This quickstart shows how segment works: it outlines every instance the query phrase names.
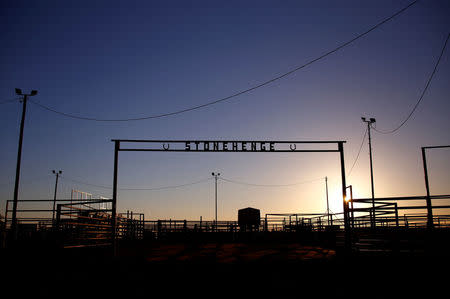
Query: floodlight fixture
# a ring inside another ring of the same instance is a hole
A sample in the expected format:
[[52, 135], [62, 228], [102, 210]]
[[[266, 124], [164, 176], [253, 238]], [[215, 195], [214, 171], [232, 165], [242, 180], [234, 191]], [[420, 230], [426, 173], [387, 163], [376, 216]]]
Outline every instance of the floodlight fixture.
[[376, 119], [374, 118], [370, 118], [370, 122], [373, 123], [377, 122], [376, 121]]
[[23, 94], [22, 90], [19, 88], [15, 88], [15, 93], [18, 95], [29, 96], [33, 96], [37, 95], [38, 91], [36, 90], [32, 90], [30, 94]]

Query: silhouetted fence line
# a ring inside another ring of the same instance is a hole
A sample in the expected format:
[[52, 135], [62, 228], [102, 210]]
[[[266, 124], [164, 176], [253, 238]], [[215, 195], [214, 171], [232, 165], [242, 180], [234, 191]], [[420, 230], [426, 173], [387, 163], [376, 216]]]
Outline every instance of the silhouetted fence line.
[[181, 220], [170, 219], [166, 220], [145, 220], [145, 230], [148, 231], [154, 232], [158, 234], [164, 233], [187, 232], [233, 232], [238, 230], [238, 225], [237, 221], [205, 221]]
[[[349, 209], [351, 228], [361, 228], [370, 227], [372, 217], [377, 227], [393, 227], [406, 228], [410, 227], [421, 228], [429, 227], [429, 221], [431, 218], [433, 227], [450, 227], [450, 206], [448, 203], [450, 195], [436, 195], [432, 196], [416, 196], [392, 197], [374, 198], [375, 208], [372, 207], [372, 198], [350, 199], [349, 201], [350, 205]], [[429, 208], [426, 203], [428, 197], [433, 204], [431, 206], [432, 215], [429, 215]], [[412, 211], [410, 210], [425, 211], [422, 213], [405, 213], [405, 211]], [[435, 204], [439, 201], [447, 201], [443, 204]]]
[[[72, 199], [45, 200], [18, 200], [20, 207], [17, 211], [18, 229], [18, 241], [45, 240], [56, 243], [62, 247], [70, 247], [112, 245], [112, 211], [110, 199], [88, 199], [77, 200]], [[118, 213], [116, 219], [116, 232], [115, 236], [120, 239], [143, 239], [144, 235], [144, 215], [127, 211], [127, 213]], [[6, 202], [4, 229], [6, 231], [10, 230], [12, 219], [8, 218], [11, 211], [10, 207], [12, 200]], [[55, 203], [55, 209], [53, 209], [53, 203]]]
[[264, 231], [320, 231], [334, 229], [340, 229], [344, 227], [343, 213], [332, 214], [302, 213], [292, 213], [288, 214], [266, 214], [264, 218]]
[[[57, 199], [54, 211], [52, 207], [54, 200], [20, 200], [17, 211], [18, 227], [18, 241], [49, 240], [62, 247], [111, 246], [114, 238], [118, 240], [163, 240], [167, 237], [173, 240], [187, 240], [191, 238], [199, 240], [239, 240], [240, 232], [253, 233], [273, 239], [268, 234], [285, 238], [293, 240], [302, 236], [306, 239], [320, 235], [324, 232], [324, 240], [328, 240], [326, 232], [332, 232], [336, 239], [330, 238], [336, 244], [342, 241], [340, 237], [345, 230], [344, 213], [270, 213], [261, 218], [259, 224], [252, 227], [240, 227], [238, 221], [214, 221], [169, 219], [149, 220], [141, 213], [126, 212], [117, 214], [115, 221], [115, 229], [113, 237], [112, 199], [91, 199], [76, 200], [72, 199]], [[427, 205], [423, 205], [427, 196], [376, 198], [374, 210], [371, 198], [349, 199], [348, 221], [350, 222], [351, 248], [364, 251], [368, 248], [379, 248], [375, 245], [388, 242], [394, 244], [390, 250], [400, 244], [394, 240], [397, 233], [405, 239], [399, 243], [410, 242], [416, 236], [409, 234], [419, 230], [419, 236], [428, 229], [429, 217]], [[443, 229], [450, 228], [450, 206], [439, 201], [449, 201], [450, 195], [431, 196], [433, 216], [431, 218], [435, 229]], [[3, 231], [8, 231], [11, 226], [10, 214], [12, 200], [6, 202], [5, 216], [2, 222]], [[371, 221], [375, 221], [375, 232], [371, 226]], [[380, 232], [387, 232], [385, 237], [379, 235]], [[404, 232], [412, 236], [407, 238]]]
[[[328, 225], [327, 218], [328, 214], [268, 214], [260, 220], [260, 226], [249, 231], [262, 232], [286, 232], [309, 231], [321, 231], [333, 229], [336, 230], [341, 229], [344, 225], [343, 215], [342, 214], [330, 214], [331, 221], [332, 225]], [[216, 221], [165, 219], [161, 220], [145, 220], [144, 231], [153, 234], [157, 238], [163, 234], [172, 233], [194, 233], [225, 232], [232, 233], [249, 230], [240, 227], [237, 221]]]

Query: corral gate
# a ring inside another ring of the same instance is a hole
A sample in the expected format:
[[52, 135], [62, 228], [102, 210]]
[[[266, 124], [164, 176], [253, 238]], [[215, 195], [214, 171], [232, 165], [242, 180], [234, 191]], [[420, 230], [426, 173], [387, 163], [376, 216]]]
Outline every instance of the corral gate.
[[[112, 237], [114, 250], [116, 247], [116, 217], [118, 181], [118, 155], [120, 151], [137, 152], [153, 151], [154, 152], [202, 152], [207, 153], [216, 152], [239, 153], [281, 153], [328, 152], [338, 152], [340, 157], [343, 203], [345, 231], [348, 232], [350, 228], [348, 213], [348, 203], [346, 199], [346, 185], [344, 155], [344, 150], [343, 145], [346, 141], [253, 141], [231, 140], [140, 140], [118, 139], [112, 139], [115, 145], [114, 154], [113, 187], [112, 210]], [[337, 148], [323, 149], [297, 149], [297, 146], [306, 144], [337, 145]], [[132, 143], [149, 144], [149, 148], [144, 147], [136, 148], [125, 148], [120, 145]]]

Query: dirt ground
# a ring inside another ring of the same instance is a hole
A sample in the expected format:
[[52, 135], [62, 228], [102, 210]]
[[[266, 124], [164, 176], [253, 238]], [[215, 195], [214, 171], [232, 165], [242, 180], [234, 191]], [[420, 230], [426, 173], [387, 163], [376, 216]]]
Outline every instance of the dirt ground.
[[56, 251], [28, 248], [18, 251], [4, 250], [0, 252], [0, 260], [3, 270], [2, 289], [4, 293], [25, 296], [41, 294], [51, 297], [74, 297], [136, 296], [149, 297], [161, 296], [168, 297], [188, 296], [202, 297], [211, 296], [252, 297], [267, 296], [275, 291], [279, 294], [292, 294], [298, 296], [304, 296], [308, 293], [321, 297], [344, 294], [348, 297], [364, 294], [378, 294], [405, 295], [407, 291], [413, 294], [425, 289], [428, 298], [446, 286], [448, 263], [432, 257], [399, 259], [395, 258], [373, 257], [364, 259], [343, 256], [341, 252], [320, 246], [304, 245], [297, 243], [193, 243], [156, 242], [147, 244], [123, 244], [119, 247], [118, 256], [113, 256], [110, 248], [97, 248]]
[[[335, 258], [336, 254], [335, 250], [329, 249], [323, 247], [302, 245], [297, 243], [291, 244], [278, 244], [214, 243], [195, 244], [173, 243], [161, 243], [147, 246], [143, 249], [139, 249], [140, 254], [148, 263], [203, 263], [226, 264], [249, 263], [269, 263], [278, 262], [289, 263], [302, 262], [316, 260], [330, 260]], [[131, 257], [136, 255], [136, 249], [131, 247], [126, 247], [119, 249], [119, 255]]]

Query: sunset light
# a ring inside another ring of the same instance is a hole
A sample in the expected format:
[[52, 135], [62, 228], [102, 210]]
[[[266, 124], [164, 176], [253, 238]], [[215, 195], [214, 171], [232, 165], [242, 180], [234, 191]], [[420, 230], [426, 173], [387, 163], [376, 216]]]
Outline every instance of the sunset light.
[[[450, 264], [450, 48], [450, 0], [235, 1], [202, 0], [190, 1], [125, 0], [21, 1], [4, 0], [0, 3], [1, 27], [0, 133], [2, 137], [0, 180], [0, 262], [8, 277], [4, 291], [46, 289], [47, 293], [62, 295], [91, 288], [103, 298], [105, 288], [115, 295], [118, 288], [128, 296], [135, 289], [149, 297], [156, 292], [171, 296], [171, 290], [193, 290], [197, 295], [205, 293], [205, 284], [215, 291], [249, 289], [263, 290], [266, 285], [296, 287], [296, 295], [312, 282], [322, 285], [311, 294], [322, 295], [322, 289], [358, 294], [356, 285], [371, 291], [388, 282], [399, 286], [400, 276], [413, 286], [412, 272], [424, 287], [446, 284], [422, 283]], [[333, 288], [339, 277], [345, 282]]]

